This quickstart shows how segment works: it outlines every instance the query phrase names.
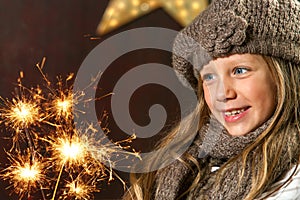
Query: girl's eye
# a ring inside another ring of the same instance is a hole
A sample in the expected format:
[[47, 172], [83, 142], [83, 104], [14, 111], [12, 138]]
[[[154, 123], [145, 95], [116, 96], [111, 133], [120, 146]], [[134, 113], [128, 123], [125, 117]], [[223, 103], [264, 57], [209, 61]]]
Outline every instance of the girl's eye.
[[249, 71], [247, 68], [241, 67], [237, 67], [233, 70], [233, 74], [237, 75], [242, 74], [243, 74]]
[[216, 77], [212, 74], [204, 74], [202, 78], [204, 82], [205, 81], [210, 81], [214, 79]]

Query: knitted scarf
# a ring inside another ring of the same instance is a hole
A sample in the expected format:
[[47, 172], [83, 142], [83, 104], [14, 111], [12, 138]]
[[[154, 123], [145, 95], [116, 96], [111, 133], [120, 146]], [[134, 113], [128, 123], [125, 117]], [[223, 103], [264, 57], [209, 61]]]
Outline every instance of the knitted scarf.
[[[196, 186], [184, 196], [184, 199], [219, 200], [237, 200], [244, 199], [251, 189], [252, 169], [252, 159], [247, 159], [246, 164], [246, 168], [242, 177], [241, 174], [242, 163], [240, 158], [236, 159], [233, 164], [227, 167], [223, 172], [220, 180], [216, 180], [217, 171], [213, 171], [214, 167], [222, 167], [230, 159], [241, 153], [249, 144], [253, 143], [258, 136], [266, 129], [270, 121], [266, 122], [254, 131], [249, 133], [244, 136], [230, 136], [219, 122], [212, 118], [210, 123], [202, 128], [197, 135], [193, 143], [186, 153], [198, 160], [201, 175], [200, 180]], [[198, 172], [197, 168], [191, 162], [184, 157], [181, 158], [188, 164], [186, 164], [181, 161], [177, 160], [170, 165], [158, 171], [156, 175], [155, 185], [153, 189], [153, 199], [158, 200], [170, 200], [177, 199], [182, 193], [186, 191], [195, 179]], [[288, 171], [291, 166], [290, 160], [285, 157], [289, 150], [289, 146], [300, 142], [299, 137], [297, 133], [291, 133], [289, 137], [289, 144], [283, 145], [284, 151], [270, 183], [276, 182], [284, 172]], [[297, 157], [299, 153], [295, 153], [292, 157]], [[258, 162], [254, 169], [258, 171]]]

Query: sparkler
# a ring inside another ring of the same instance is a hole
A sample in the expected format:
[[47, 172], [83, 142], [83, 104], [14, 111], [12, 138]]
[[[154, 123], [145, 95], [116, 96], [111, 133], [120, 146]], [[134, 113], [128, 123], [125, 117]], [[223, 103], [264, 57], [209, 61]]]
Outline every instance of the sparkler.
[[54, 103], [55, 103], [56, 112], [58, 117], [63, 117], [68, 118], [71, 110], [72, 102], [72, 96], [68, 96], [66, 100], [62, 99], [56, 99]]
[[[0, 109], [2, 121], [6, 126], [11, 128], [15, 133], [13, 136], [13, 143], [16, 144], [19, 142], [20, 138], [26, 137], [29, 144], [30, 148], [33, 148], [32, 138], [37, 136], [34, 134], [30, 136], [28, 130], [31, 125], [35, 125], [42, 120], [42, 116], [37, 103], [34, 103], [38, 95], [34, 93], [34, 95], [27, 98], [25, 95], [15, 97], [11, 101], [7, 99], [0, 98], [4, 104]], [[31, 92], [35, 92], [32, 89]]]
[[[85, 162], [88, 152], [87, 147], [81, 142], [79, 137], [72, 135], [71, 139], [70, 136], [66, 135], [66, 133], [63, 133], [65, 136], [57, 138], [54, 142], [48, 141], [53, 144], [50, 145], [50, 150], [53, 151], [53, 156], [52, 158], [60, 163], [60, 168], [58, 177], [56, 183], [52, 198], [52, 200], [54, 200], [61, 177], [64, 168], [66, 164], [68, 164], [68, 168], [73, 169], [74, 166], [83, 166], [88, 162]], [[57, 162], [52, 162], [55, 163]]]
[[[4, 103], [4, 107], [0, 107], [1, 115], [3, 116], [4, 122], [6, 126], [10, 126], [12, 128], [17, 132], [21, 129], [26, 128], [30, 125], [34, 124], [42, 120], [42, 115], [40, 115], [39, 110], [38, 104], [42, 98], [40, 95], [41, 91], [39, 88], [33, 89], [29, 89], [25, 88], [22, 84], [23, 72], [20, 72], [20, 76], [18, 79], [18, 85], [19, 93], [10, 102], [8, 99], [4, 100], [1, 96], [0, 98]], [[27, 94], [24, 93], [27, 91]]]
[[81, 199], [86, 200], [91, 199], [91, 193], [98, 190], [95, 189], [95, 186], [90, 186], [83, 183], [81, 183], [78, 181], [74, 181], [72, 182], [67, 184], [66, 187], [69, 188], [69, 195], [75, 197], [75, 199]]
[[[112, 181], [114, 176], [118, 179], [125, 185], [124, 181], [113, 171], [113, 166], [117, 163], [111, 160], [111, 156], [121, 150], [131, 148], [128, 145], [134, 139], [134, 136], [121, 141], [105, 144], [102, 139], [97, 136], [98, 132], [93, 124], [89, 124], [85, 130], [75, 130], [73, 106], [79, 101], [84, 99], [84, 90], [76, 94], [72, 94], [72, 87], [68, 86], [68, 82], [74, 77], [72, 73], [66, 78], [65, 83], [59, 77], [55, 88], [42, 71], [45, 62], [45, 58], [41, 62], [36, 65], [46, 83], [45, 89], [41, 89], [40, 87], [28, 89], [22, 85], [23, 72], [18, 80], [18, 92], [11, 100], [0, 97], [0, 124], [4, 124], [13, 133], [12, 148], [7, 153], [10, 164], [0, 175], [5, 180], [9, 180], [10, 188], [22, 198], [27, 194], [28, 198], [35, 196], [37, 191], [40, 191], [44, 200], [49, 196], [54, 200], [58, 195], [65, 199], [72, 197], [79, 200], [85, 200], [93, 198], [93, 192], [99, 192], [99, 183], [105, 181]], [[108, 115], [104, 113], [103, 118], [99, 121], [105, 133], [110, 132], [105, 124]], [[138, 152], [128, 152], [128, 154], [132, 154], [138, 157]], [[109, 164], [108, 168], [104, 163]], [[123, 147], [122, 144], [128, 144]], [[57, 178], [49, 178], [54, 176]]]
[[10, 111], [7, 115], [6, 117], [10, 118], [11, 121], [15, 128], [23, 127], [27, 127], [30, 124], [34, 123], [38, 118], [38, 109], [36, 105], [28, 102], [13, 100], [14, 105]]
[[27, 194], [29, 198], [32, 191], [36, 189], [41, 186], [41, 182], [47, 182], [45, 176], [43, 172], [45, 166], [43, 162], [41, 160], [37, 160], [33, 163], [31, 162], [29, 154], [21, 156], [19, 152], [13, 155], [8, 153], [9, 157], [8, 157], [11, 163], [11, 165], [4, 170], [3, 179], [7, 180], [11, 183], [14, 188], [15, 192], [22, 198]]
[[[51, 91], [49, 98], [54, 99], [50, 102], [47, 102], [47, 112], [52, 116], [50, 117], [54, 117], [56, 121], [66, 120], [70, 120], [72, 123], [73, 115], [74, 114], [72, 111], [74, 103], [75, 104], [76, 104], [79, 98], [84, 95], [83, 93], [79, 94], [73, 94], [71, 88], [63, 88], [63, 84], [61, 79], [60, 78], [57, 84], [58, 87], [56, 91], [54, 90], [49, 86], [51, 86], [49, 80], [47, 80], [45, 74], [43, 77], [49, 85], [48, 89]], [[73, 78], [73, 74], [71, 74], [67, 77], [66, 81], [70, 80]]]
[[63, 196], [64, 196], [64, 199], [67, 199], [68, 197], [72, 197], [77, 200], [87, 200], [92, 199], [92, 194], [93, 192], [97, 192], [101, 191], [97, 188], [96, 183], [96, 177], [87, 177], [87, 174], [85, 173], [80, 173], [74, 180], [72, 176], [70, 181], [66, 184], [66, 190]]

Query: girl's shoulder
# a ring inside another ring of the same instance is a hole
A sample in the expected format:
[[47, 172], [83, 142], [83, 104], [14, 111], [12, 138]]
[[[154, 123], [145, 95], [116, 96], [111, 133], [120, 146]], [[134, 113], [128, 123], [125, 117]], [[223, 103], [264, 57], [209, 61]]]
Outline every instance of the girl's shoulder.
[[270, 195], [271, 192], [267, 192], [262, 195], [259, 199], [274, 200], [299, 200], [300, 198], [300, 166], [294, 166], [291, 170], [290, 169], [284, 177], [284, 178], [272, 185], [272, 186], [269, 191], [272, 191], [282, 184], [284, 184], [279, 190], [274, 192]]

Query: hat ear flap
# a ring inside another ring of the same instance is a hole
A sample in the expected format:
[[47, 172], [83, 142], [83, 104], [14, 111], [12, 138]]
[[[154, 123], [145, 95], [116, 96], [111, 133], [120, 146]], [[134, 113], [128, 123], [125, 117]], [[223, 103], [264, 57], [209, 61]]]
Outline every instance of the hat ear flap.
[[197, 91], [198, 83], [198, 81], [194, 75], [194, 68], [191, 62], [187, 61], [186, 59], [175, 54], [173, 54], [173, 63], [172, 63], [175, 70], [176, 75], [183, 85], [190, 89]]

